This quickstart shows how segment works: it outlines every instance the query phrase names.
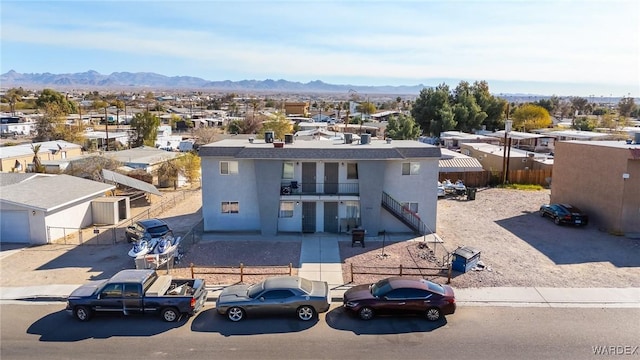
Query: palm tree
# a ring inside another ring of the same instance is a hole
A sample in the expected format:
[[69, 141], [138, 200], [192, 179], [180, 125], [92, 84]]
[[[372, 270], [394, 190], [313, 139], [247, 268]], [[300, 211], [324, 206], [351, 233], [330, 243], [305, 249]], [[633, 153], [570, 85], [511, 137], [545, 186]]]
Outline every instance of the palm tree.
[[32, 145], [31, 147], [34, 153], [33, 161], [34, 169], [33, 167], [33, 172], [40, 173], [44, 173], [45, 169], [43, 165], [42, 165], [38, 154], [41, 147], [41, 143], [37, 145]]

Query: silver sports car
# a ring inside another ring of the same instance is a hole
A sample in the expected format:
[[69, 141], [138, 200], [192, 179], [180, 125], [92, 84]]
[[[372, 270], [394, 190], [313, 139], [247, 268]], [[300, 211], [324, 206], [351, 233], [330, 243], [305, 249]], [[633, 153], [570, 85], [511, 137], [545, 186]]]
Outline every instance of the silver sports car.
[[280, 276], [268, 278], [260, 283], [250, 285], [236, 285], [225, 288], [219, 296], [216, 302], [217, 313], [227, 316], [229, 320], [236, 322], [241, 320], [250, 315], [296, 314], [299, 319], [305, 321], [312, 320], [319, 312], [326, 312], [329, 308], [331, 300], [327, 283], [323, 281], [314, 281], [296, 276]]

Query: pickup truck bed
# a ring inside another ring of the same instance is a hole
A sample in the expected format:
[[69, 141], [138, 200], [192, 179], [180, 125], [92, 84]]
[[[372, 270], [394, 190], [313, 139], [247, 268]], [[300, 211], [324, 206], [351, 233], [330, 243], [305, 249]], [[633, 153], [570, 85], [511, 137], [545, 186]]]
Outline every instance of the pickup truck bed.
[[124, 270], [115, 275], [111, 279], [94, 282], [84, 285], [72, 292], [67, 301], [67, 311], [83, 322], [89, 320], [94, 313], [121, 313], [125, 315], [140, 313], [159, 313], [165, 321], [177, 321], [182, 314], [193, 315], [203, 307], [207, 297], [204, 279], [174, 279], [169, 275], [159, 275], [153, 270]]

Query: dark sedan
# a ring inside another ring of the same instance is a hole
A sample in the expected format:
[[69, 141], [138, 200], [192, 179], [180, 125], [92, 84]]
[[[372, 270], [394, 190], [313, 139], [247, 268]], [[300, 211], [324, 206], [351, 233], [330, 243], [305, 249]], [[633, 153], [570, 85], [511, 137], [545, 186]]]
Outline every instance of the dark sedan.
[[296, 314], [299, 319], [305, 321], [311, 320], [319, 313], [328, 311], [330, 304], [330, 295], [328, 284], [323, 281], [314, 281], [296, 276], [278, 276], [269, 278], [259, 283], [252, 285], [237, 285], [226, 287], [221, 293], [216, 302], [216, 309], [219, 314], [226, 315], [229, 320], [236, 322], [241, 320], [250, 315], [291, 315]]
[[444, 315], [453, 314], [456, 309], [454, 290], [449, 285], [442, 285], [420, 278], [398, 277], [391, 277], [372, 284], [358, 285], [346, 291], [344, 295], [343, 307], [358, 315], [361, 319], [366, 320], [372, 319], [376, 315], [420, 315], [431, 321], [436, 321]]
[[540, 207], [540, 216], [545, 217], [545, 216], [553, 219], [554, 223], [558, 225], [565, 224], [569, 224], [579, 226], [586, 226], [589, 221], [588, 215], [578, 208], [568, 204], [545, 204]]

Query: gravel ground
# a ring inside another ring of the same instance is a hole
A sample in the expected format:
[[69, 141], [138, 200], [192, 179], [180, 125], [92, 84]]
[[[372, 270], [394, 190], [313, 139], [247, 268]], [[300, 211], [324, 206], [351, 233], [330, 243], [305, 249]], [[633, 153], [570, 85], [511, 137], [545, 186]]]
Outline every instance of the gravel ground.
[[[597, 218], [585, 228], [557, 226], [550, 220], [539, 216], [537, 210], [541, 204], [548, 202], [550, 191], [524, 191], [501, 189], [479, 189], [475, 201], [447, 198], [438, 200], [437, 233], [444, 243], [438, 244], [392, 234], [384, 241], [384, 253], [381, 238], [367, 239], [366, 247], [351, 247], [350, 242], [340, 242], [345, 284], [351, 281], [350, 270], [374, 266], [378, 272], [396, 272], [401, 264], [404, 274], [415, 274], [441, 282], [447, 282], [447, 273], [427, 268], [441, 267], [445, 251], [452, 251], [461, 246], [472, 247], [480, 251], [480, 259], [485, 265], [484, 270], [464, 273], [452, 272], [451, 284], [455, 287], [532, 286], [547, 287], [640, 287], [640, 240], [614, 236], [597, 230]], [[133, 268], [133, 261], [126, 254], [131, 245], [124, 243], [104, 246], [47, 245], [27, 248], [8, 257], [0, 256], [1, 273], [0, 286], [24, 286], [26, 276], [30, 285], [55, 284], [78, 284], [94, 279], [105, 278], [124, 268]], [[288, 269], [272, 267], [293, 264], [295, 274], [299, 265], [300, 243], [295, 241], [204, 241], [198, 242], [198, 238], [187, 237], [184, 242], [186, 253], [181, 262], [171, 271], [174, 276], [190, 276], [189, 265], [237, 267], [230, 275], [203, 275], [209, 284], [230, 284], [239, 282], [239, 263], [250, 266], [253, 273], [288, 272]], [[199, 191], [194, 191], [183, 200], [167, 208], [160, 217], [169, 222], [177, 235], [183, 235], [201, 221], [201, 197]], [[354, 275], [354, 283], [370, 282], [389, 275]], [[245, 276], [244, 282], [255, 282], [269, 275]], [[3, 244], [2, 251], [11, 247]]]

